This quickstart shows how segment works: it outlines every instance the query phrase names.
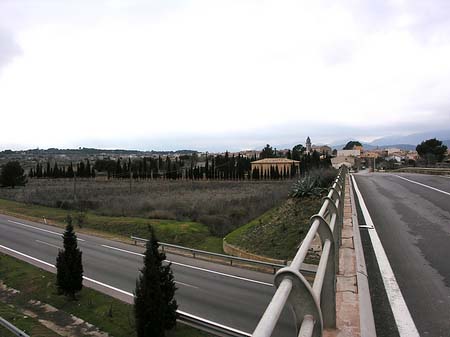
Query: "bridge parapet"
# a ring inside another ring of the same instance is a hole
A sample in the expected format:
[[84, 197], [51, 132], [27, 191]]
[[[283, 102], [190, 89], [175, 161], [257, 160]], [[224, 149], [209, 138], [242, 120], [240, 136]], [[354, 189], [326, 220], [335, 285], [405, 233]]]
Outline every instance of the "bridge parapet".
[[[370, 296], [367, 303], [368, 292], [367, 279], [362, 278], [367, 275], [359, 235], [359, 230], [348, 176], [347, 168], [343, 166], [323, 202], [320, 212], [311, 218], [311, 226], [295, 257], [290, 265], [278, 271], [275, 277], [276, 292], [252, 335], [254, 337], [267, 337], [272, 336], [273, 331], [284, 308], [288, 303], [293, 310], [297, 330], [296, 334], [300, 337], [308, 337], [361, 336], [361, 321], [364, 326], [365, 336], [374, 336], [375, 331], [371, 315]], [[322, 244], [322, 253], [314, 280], [311, 286], [299, 270], [317, 233]], [[362, 285], [364, 302], [364, 315], [360, 315], [360, 284]]]

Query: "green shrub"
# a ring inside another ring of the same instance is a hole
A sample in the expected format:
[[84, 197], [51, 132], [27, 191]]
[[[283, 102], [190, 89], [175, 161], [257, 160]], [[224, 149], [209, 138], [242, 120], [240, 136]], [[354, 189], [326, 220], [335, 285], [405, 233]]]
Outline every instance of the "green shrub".
[[333, 168], [329, 168], [325, 169], [320, 169], [312, 172], [311, 175], [315, 176], [317, 178], [319, 186], [326, 189], [330, 188], [332, 184], [336, 178], [338, 173], [338, 170]]
[[300, 198], [313, 196], [320, 197], [325, 189], [321, 186], [318, 177], [311, 175], [307, 175], [294, 183], [292, 189], [291, 196], [295, 198]]

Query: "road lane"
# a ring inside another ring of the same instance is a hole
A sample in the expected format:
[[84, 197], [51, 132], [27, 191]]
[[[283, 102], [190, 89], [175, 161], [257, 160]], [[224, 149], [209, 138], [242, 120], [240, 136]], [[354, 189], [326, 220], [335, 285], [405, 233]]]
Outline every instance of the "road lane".
[[[450, 262], [450, 196], [405, 180], [391, 174], [359, 174], [355, 177], [375, 226], [394, 272], [396, 278], [412, 316], [421, 336], [450, 336]], [[450, 180], [440, 177], [432, 176], [420, 177], [402, 174], [403, 177], [446, 191], [450, 185]]]
[[[247, 332], [252, 332], [270, 300], [275, 290], [271, 284], [273, 276], [256, 272], [190, 259], [169, 254], [167, 258], [174, 261], [172, 267], [177, 284], [178, 290], [176, 295], [180, 310]], [[139, 269], [142, 265], [142, 248], [85, 235], [79, 235], [79, 246], [83, 253], [83, 264], [85, 276], [131, 293], [134, 289]], [[12, 219], [8, 217], [0, 216], [0, 244], [44, 261], [54, 265], [58, 249], [62, 244], [61, 237], [50, 232], [60, 232], [59, 228], [54, 228], [16, 219]], [[290, 336], [295, 331], [290, 312], [285, 312], [281, 325], [277, 332], [277, 336]], [[134, 254], [105, 247], [104, 245], [117, 248], [136, 253]], [[45, 229], [44, 231], [30, 227], [30, 225]], [[24, 226], [17, 223], [28, 225]]]
[[427, 175], [423, 174], [405, 173], [398, 173], [394, 175], [396, 175], [416, 182], [427, 185], [431, 187], [439, 189], [448, 193], [450, 193], [450, 176]]

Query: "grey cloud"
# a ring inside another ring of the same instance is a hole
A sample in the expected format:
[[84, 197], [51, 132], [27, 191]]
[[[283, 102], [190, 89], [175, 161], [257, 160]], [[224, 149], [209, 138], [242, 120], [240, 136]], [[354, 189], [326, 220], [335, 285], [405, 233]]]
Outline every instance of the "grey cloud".
[[22, 54], [22, 51], [20, 47], [14, 39], [12, 34], [8, 31], [4, 29], [0, 28], [0, 71], [4, 67], [10, 62], [11, 62], [13, 58], [18, 56]]
[[297, 144], [304, 144], [306, 137], [310, 136], [314, 144], [342, 144], [351, 139], [357, 139], [362, 140], [368, 137], [378, 138], [418, 133], [428, 131], [432, 133], [443, 128], [440, 123], [430, 123], [426, 125], [418, 122], [405, 120], [402, 124], [387, 124], [379, 126], [360, 126], [338, 125], [326, 122], [300, 122], [282, 123], [265, 128], [243, 131], [203, 134], [195, 134], [188, 131], [182, 134], [178, 134], [175, 140], [171, 134], [165, 137], [149, 137], [113, 139], [95, 139], [85, 140], [80, 144], [70, 144], [69, 147], [76, 147], [81, 146], [107, 148], [124, 148], [142, 150], [171, 150], [190, 149], [202, 151], [216, 152], [228, 150], [235, 151], [246, 149], [262, 149], [266, 143], [279, 149], [290, 148]]

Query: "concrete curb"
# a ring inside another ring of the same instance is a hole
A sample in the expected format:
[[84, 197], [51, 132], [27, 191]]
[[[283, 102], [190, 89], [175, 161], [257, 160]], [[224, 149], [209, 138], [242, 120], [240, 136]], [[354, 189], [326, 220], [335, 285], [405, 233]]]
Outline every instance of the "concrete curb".
[[376, 332], [373, 313], [368, 281], [368, 277], [364, 255], [360, 234], [355, 199], [354, 200], [353, 190], [352, 175], [350, 175], [349, 183], [352, 212], [352, 218], [354, 234], [354, 244], [356, 256], [356, 262], [357, 282], [359, 297], [360, 322], [361, 337], [376, 337]]

